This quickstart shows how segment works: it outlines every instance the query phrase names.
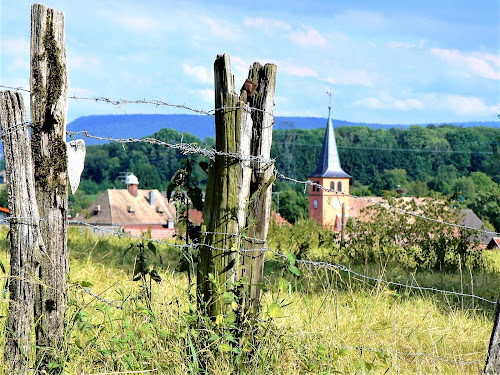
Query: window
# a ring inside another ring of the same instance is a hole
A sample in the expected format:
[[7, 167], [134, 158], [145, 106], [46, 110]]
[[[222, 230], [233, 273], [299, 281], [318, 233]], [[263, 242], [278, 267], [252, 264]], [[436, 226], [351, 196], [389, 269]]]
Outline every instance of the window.
[[333, 180], [330, 184], [330, 188], [331, 190], [335, 190], [335, 183]]
[[342, 190], [342, 182], [339, 181], [337, 185], [337, 190], [341, 192]]

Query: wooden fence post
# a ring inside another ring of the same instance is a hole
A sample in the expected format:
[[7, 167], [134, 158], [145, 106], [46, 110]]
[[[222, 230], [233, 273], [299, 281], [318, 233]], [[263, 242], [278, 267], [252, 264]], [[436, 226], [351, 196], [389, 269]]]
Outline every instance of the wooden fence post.
[[[241, 256], [242, 274], [247, 280], [243, 301], [243, 309], [256, 308], [260, 307], [260, 286], [263, 276], [265, 253], [262, 249], [266, 247], [266, 243], [271, 211], [272, 189], [272, 184], [274, 180], [274, 166], [261, 162], [253, 161], [252, 166], [252, 176], [250, 190], [249, 208], [247, 223], [247, 236], [260, 241], [250, 240], [245, 244], [245, 249], [254, 251], [245, 253]], [[240, 97], [243, 102], [247, 102], [252, 109], [252, 117], [253, 123], [251, 145], [251, 155], [270, 159], [274, 118], [273, 113], [277, 66], [273, 64], [262, 66], [258, 63], [254, 63], [250, 68], [247, 84], [243, 86]], [[248, 85], [254, 86], [255, 93]]]
[[[242, 240], [238, 236], [245, 224], [245, 209], [248, 197], [251, 172], [250, 164], [229, 156], [217, 156], [210, 167], [208, 176], [206, 197], [203, 212], [202, 232], [210, 232], [203, 235], [200, 249], [197, 273], [197, 299], [199, 307], [204, 309], [212, 317], [230, 312], [230, 308], [224, 297], [224, 292], [233, 290], [239, 263], [238, 251]], [[216, 147], [218, 151], [250, 155], [251, 113], [240, 100], [236, 92], [228, 54], [218, 55], [214, 63]]]
[[491, 335], [488, 353], [485, 366], [484, 373], [487, 375], [500, 374], [500, 297], [497, 302], [494, 324]]
[[10, 213], [10, 254], [9, 309], [6, 328], [6, 338], [4, 358], [9, 367], [9, 374], [19, 374], [27, 372], [32, 345], [30, 336], [33, 326], [34, 308], [36, 288], [39, 283], [37, 279], [40, 273], [40, 260], [43, 249], [43, 242], [41, 238], [39, 214], [35, 194], [32, 160], [30, 153], [25, 151], [30, 149], [30, 142], [26, 112], [21, 94], [8, 91], [0, 92], [1, 115], [0, 116], [5, 165], [6, 178]]
[[42, 348], [38, 355], [43, 356], [43, 363], [56, 361], [55, 350], [60, 347], [64, 334], [64, 318], [67, 295], [66, 275], [68, 271], [67, 246], [66, 234], [67, 230], [68, 183], [66, 142], [67, 88], [66, 48], [64, 38], [64, 14], [41, 4], [34, 4], [31, 9], [32, 13], [31, 34], [31, 74], [30, 78], [32, 134], [32, 152], [35, 169], [34, 173], [36, 194], [40, 215], [47, 225], [42, 225], [42, 235], [47, 254], [41, 260], [41, 278], [45, 286], [39, 287], [35, 309], [37, 345]]

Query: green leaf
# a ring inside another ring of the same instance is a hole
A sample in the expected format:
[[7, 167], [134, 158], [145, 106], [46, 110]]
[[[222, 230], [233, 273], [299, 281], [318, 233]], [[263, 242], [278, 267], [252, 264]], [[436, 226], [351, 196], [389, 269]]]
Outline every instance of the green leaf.
[[202, 190], [198, 187], [189, 187], [188, 186], [187, 193], [195, 209], [202, 212], [204, 203], [202, 197]]
[[6, 273], [6, 269], [5, 269], [4, 265], [0, 259], [0, 268], [2, 269], [3, 273]]
[[87, 281], [82, 281], [81, 284], [82, 287], [91, 287], [94, 285], [91, 282]]
[[291, 253], [289, 253], [286, 255], [289, 261], [291, 266], [293, 266], [295, 264], [296, 258], [295, 254]]
[[288, 288], [289, 283], [286, 279], [280, 278], [279, 281], [279, 287], [280, 291], [282, 294], [286, 293], [286, 292]]
[[273, 302], [268, 308], [268, 315], [272, 318], [277, 318], [281, 316], [282, 316], [282, 308], [277, 302]]
[[229, 352], [231, 349], [230, 345], [226, 343], [224, 343], [220, 345], [220, 348], [222, 352]]
[[166, 191], [166, 195], [168, 202], [170, 202], [170, 198], [172, 194], [172, 191], [178, 186], [173, 182], [171, 182], [168, 186]]
[[232, 312], [231, 312], [227, 315], [226, 320], [229, 323], [234, 323], [236, 319], [236, 316], [233, 310]]
[[149, 250], [153, 252], [155, 255], [156, 253], [156, 247], [153, 242], [148, 242], [147, 247], [148, 245]]
[[154, 270], [149, 271], [151, 272], [149, 273], [151, 278], [158, 283], [161, 283], [162, 279], [156, 270], [152, 269]]
[[290, 266], [289, 270], [294, 274], [300, 277], [301, 275], [300, 271], [299, 270], [296, 266]]

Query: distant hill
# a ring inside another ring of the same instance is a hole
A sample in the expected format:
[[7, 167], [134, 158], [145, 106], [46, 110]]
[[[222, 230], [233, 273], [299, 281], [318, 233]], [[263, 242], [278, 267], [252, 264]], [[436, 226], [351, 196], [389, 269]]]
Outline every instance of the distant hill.
[[[140, 138], [150, 135], [163, 128], [169, 128], [190, 133], [203, 140], [207, 137], [215, 137], [214, 116], [178, 114], [134, 114], [132, 115], [92, 115], [79, 117], [67, 125], [67, 129], [73, 131], [87, 130], [90, 134], [102, 137], [125, 138]], [[324, 127], [326, 123], [326, 118], [306, 117], [276, 117], [275, 129], [288, 129], [292, 128], [303, 129], [314, 129]], [[396, 124], [356, 123], [333, 119], [333, 127], [359, 125], [368, 126], [374, 129], [395, 127], [408, 128], [409, 124]], [[494, 127], [500, 127], [500, 121], [491, 121], [489, 122], [474, 122], [454, 123], [453, 125], [465, 127], [479, 126]], [[87, 145], [104, 143], [105, 142], [86, 138]], [[425, 126], [429, 124], [420, 124]]]

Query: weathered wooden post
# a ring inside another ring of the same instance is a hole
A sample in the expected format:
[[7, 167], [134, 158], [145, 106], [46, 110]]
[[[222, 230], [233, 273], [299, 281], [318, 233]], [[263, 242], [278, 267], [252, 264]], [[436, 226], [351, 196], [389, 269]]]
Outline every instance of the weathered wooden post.
[[487, 375], [500, 374], [500, 297], [497, 302], [494, 324], [491, 335], [488, 353], [485, 366], [484, 373]]
[[[260, 304], [260, 290], [259, 285], [262, 281], [263, 275], [266, 241], [271, 212], [272, 186], [274, 179], [274, 165], [258, 161], [253, 161], [247, 224], [247, 236], [255, 239], [245, 243], [245, 249], [254, 251], [247, 252], [241, 255], [242, 274], [246, 279], [246, 284], [243, 301], [243, 309], [258, 308]], [[253, 123], [251, 145], [251, 155], [270, 160], [274, 118], [273, 113], [277, 66], [273, 64], [262, 65], [255, 62], [250, 68], [248, 79], [241, 92], [240, 99], [249, 104], [252, 109], [252, 117]]]
[[11, 215], [10, 224], [10, 255], [9, 308], [6, 330], [6, 338], [4, 358], [9, 367], [9, 374], [21, 374], [27, 372], [32, 345], [30, 336], [33, 326], [35, 295], [39, 281], [41, 252], [43, 251], [43, 242], [41, 238], [39, 214], [35, 194], [31, 153], [26, 153], [30, 148], [30, 142], [26, 112], [21, 94], [7, 91], [0, 93], [1, 113], [0, 117], [9, 205]]
[[[203, 237], [200, 249], [197, 273], [197, 300], [200, 308], [204, 309], [212, 317], [230, 312], [230, 308], [224, 297], [224, 292], [233, 290], [237, 276], [241, 239], [238, 235], [245, 224], [245, 209], [249, 192], [249, 184], [251, 172], [249, 162], [243, 162], [231, 156], [218, 155], [210, 168], [208, 176], [206, 198], [203, 210], [202, 232], [207, 232]], [[215, 83], [215, 104], [216, 150], [224, 152], [250, 154], [251, 118], [250, 112], [240, 100], [236, 92], [228, 54], [218, 55], [214, 63]]]
[[64, 333], [64, 318], [67, 294], [66, 277], [68, 266], [66, 234], [67, 230], [68, 194], [67, 156], [65, 139], [66, 133], [67, 99], [68, 85], [67, 81], [66, 50], [64, 38], [64, 14], [41, 4], [34, 4], [31, 9], [32, 13], [31, 34], [31, 74], [30, 78], [31, 100], [32, 140], [31, 147], [35, 169], [34, 173], [36, 194], [40, 215], [47, 224], [42, 226], [42, 235], [47, 254], [41, 260], [41, 278], [46, 286], [39, 287], [35, 309], [37, 345], [43, 348], [39, 354], [44, 357], [44, 362], [57, 360], [51, 357], [50, 349], [56, 350], [62, 342]]
[[[217, 57], [214, 66], [215, 70], [216, 150], [258, 157], [262, 160], [244, 161], [228, 156], [217, 156], [209, 171], [206, 199], [203, 211], [202, 232], [205, 232], [200, 250], [197, 280], [197, 294], [199, 303], [205, 308], [211, 317], [230, 313], [232, 308], [225, 300], [224, 293], [229, 291], [236, 295], [240, 303], [237, 308], [239, 316], [252, 307], [257, 307], [261, 298], [258, 284], [262, 281], [264, 263], [265, 245], [270, 217], [271, 197], [271, 185], [274, 180], [273, 166], [263, 160], [269, 160], [272, 140], [274, 96], [277, 65], [269, 64], [262, 66], [257, 62], [250, 68], [249, 75], [239, 95], [235, 92], [234, 79], [231, 73], [229, 56], [225, 54]], [[241, 285], [234, 285], [240, 276], [246, 278], [241, 296]], [[244, 234], [255, 239], [245, 241]], [[245, 251], [243, 254], [237, 252], [243, 247]]]

